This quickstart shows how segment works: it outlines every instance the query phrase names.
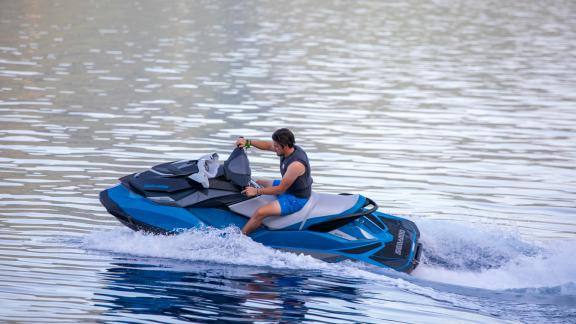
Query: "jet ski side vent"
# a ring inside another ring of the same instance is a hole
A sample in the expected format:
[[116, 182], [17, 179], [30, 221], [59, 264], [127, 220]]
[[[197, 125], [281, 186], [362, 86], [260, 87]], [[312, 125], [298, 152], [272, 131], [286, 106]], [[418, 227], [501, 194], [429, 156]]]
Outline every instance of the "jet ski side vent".
[[353, 254], [361, 254], [372, 250], [381, 246], [381, 243], [375, 243], [351, 249], [339, 250], [342, 252]]
[[370, 214], [366, 216], [374, 225], [379, 226], [377, 227], [383, 230], [386, 230], [385, 224], [384, 226], [374, 215]]

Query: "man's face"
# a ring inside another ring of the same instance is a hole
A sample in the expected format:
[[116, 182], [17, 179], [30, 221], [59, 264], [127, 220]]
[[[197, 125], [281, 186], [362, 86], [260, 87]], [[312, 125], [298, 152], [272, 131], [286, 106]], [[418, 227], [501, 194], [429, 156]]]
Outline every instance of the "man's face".
[[280, 144], [275, 141], [273, 141], [273, 146], [275, 153], [276, 151], [277, 156], [284, 156], [284, 147]]

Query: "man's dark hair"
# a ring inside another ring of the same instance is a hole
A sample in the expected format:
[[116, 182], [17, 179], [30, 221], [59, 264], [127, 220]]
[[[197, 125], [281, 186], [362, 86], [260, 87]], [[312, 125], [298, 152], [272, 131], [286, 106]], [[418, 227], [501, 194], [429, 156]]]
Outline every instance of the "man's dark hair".
[[289, 129], [285, 128], [282, 128], [275, 131], [272, 136], [272, 140], [276, 142], [282, 146], [287, 146], [291, 149], [293, 147], [295, 143], [295, 139], [294, 135]]

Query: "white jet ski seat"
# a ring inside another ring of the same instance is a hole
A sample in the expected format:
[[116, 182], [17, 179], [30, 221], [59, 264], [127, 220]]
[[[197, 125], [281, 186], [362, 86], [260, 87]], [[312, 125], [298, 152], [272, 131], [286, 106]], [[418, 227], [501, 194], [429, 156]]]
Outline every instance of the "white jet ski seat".
[[[264, 225], [273, 230], [305, 230], [314, 225], [355, 213], [365, 206], [366, 201], [365, 197], [357, 194], [353, 195], [343, 195], [312, 192], [311, 196], [309, 200], [302, 209], [295, 213], [283, 216], [271, 216], [264, 219]], [[229, 206], [231, 210], [239, 214], [249, 217], [259, 208], [277, 199], [275, 195], [263, 195]]]

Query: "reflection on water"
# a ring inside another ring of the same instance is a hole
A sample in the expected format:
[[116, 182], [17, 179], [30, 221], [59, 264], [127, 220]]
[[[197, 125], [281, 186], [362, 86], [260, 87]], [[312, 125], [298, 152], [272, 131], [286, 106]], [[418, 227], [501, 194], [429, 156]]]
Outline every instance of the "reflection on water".
[[[137, 321], [210, 321], [233, 322], [243, 321], [252, 322], [300, 322], [304, 321], [338, 323], [362, 322], [367, 323], [379, 323], [390, 320], [394, 321], [417, 322], [434, 317], [429, 315], [422, 315], [420, 311], [432, 307], [443, 314], [437, 320], [447, 316], [452, 319], [484, 322], [499, 321], [494, 318], [463, 312], [461, 308], [465, 303], [450, 300], [446, 303], [431, 306], [429, 301], [423, 301], [411, 296], [408, 303], [402, 291], [394, 291], [381, 282], [343, 277], [315, 271], [306, 271], [250, 268], [241, 266], [213, 265], [194, 262], [190, 263], [164, 260], [160, 266], [141, 260], [116, 260], [101, 275], [104, 286], [96, 291], [92, 299], [95, 306], [104, 310], [99, 316], [106, 321], [122, 320]], [[429, 294], [425, 287], [420, 294]], [[368, 291], [377, 287], [376, 293]], [[447, 297], [433, 296], [441, 300]], [[410, 283], [403, 287], [410, 289]]]
[[[272, 272], [259, 273], [241, 267], [222, 270], [212, 267], [188, 266], [186, 271], [153, 267], [130, 263], [117, 265], [118, 267], [108, 269], [104, 277], [107, 286], [102, 293], [96, 294], [94, 300], [97, 305], [105, 307], [107, 311], [103, 315], [112, 319], [119, 312], [121, 317], [126, 313], [131, 313], [130, 317], [144, 319], [164, 316], [171, 318], [193, 320], [248, 321], [301, 321], [308, 311], [305, 301], [310, 298], [321, 296], [346, 295], [354, 302], [355, 288], [324, 285], [315, 287], [310, 291], [304, 291], [302, 282], [308, 280], [304, 277]], [[361, 314], [345, 313], [339, 315], [344, 319], [361, 318]]]
[[[11, 295], [20, 283], [47, 299], [42, 281], [46, 259], [88, 274], [101, 268], [67, 249], [35, 241], [56, 235], [78, 235], [119, 225], [98, 203], [97, 192], [115, 183], [118, 177], [164, 161], [196, 157], [215, 150], [226, 155], [236, 136], [265, 138], [279, 126], [291, 127], [312, 159], [316, 190], [332, 192], [360, 192], [376, 200], [386, 211], [421, 219], [495, 227], [518, 233], [527, 240], [563, 240], [576, 238], [575, 198], [576, 116], [574, 109], [576, 81], [574, 2], [565, 0], [509, 2], [485, 1], [363, 1], [359, 3], [299, 0], [285, 4], [268, 0], [234, 2], [225, 0], [177, 1], [167, 4], [148, 1], [45, 1], [25, 0], [0, 3], [0, 258], [7, 261], [0, 271], [4, 279], [17, 266], [30, 270], [0, 284], [1, 291]], [[254, 150], [249, 154], [256, 176], [277, 177], [277, 158]], [[69, 287], [74, 310], [84, 309], [82, 295]], [[11, 304], [18, 314], [28, 314], [23, 300]], [[59, 273], [51, 268], [50, 273], [61, 280]]]

